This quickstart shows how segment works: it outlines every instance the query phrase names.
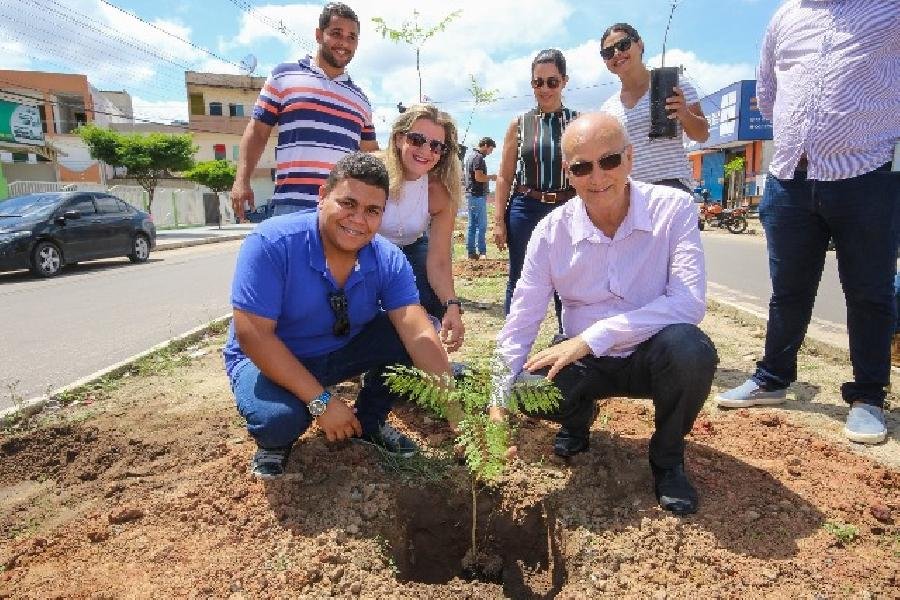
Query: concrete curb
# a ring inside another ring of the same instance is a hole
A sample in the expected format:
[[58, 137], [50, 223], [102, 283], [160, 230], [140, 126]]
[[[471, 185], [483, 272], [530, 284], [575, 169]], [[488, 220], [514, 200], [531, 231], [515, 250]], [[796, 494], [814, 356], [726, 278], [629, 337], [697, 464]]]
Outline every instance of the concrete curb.
[[235, 234], [233, 235], [227, 235], [191, 240], [187, 240], [170, 243], [161, 244], [157, 237], [157, 245], [154, 250], [155, 252], [171, 250], [201, 245], [224, 242], [243, 240], [247, 234]]
[[94, 372], [71, 383], [51, 391], [47, 394], [31, 398], [24, 401], [19, 405], [0, 410], [0, 420], [19, 414], [26, 418], [41, 412], [48, 402], [62, 394], [94, 382], [108, 376], [122, 374], [132, 365], [142, 359], [181, 341], [191, 341], [199, 338], [210, 329], [218, 324], [226, 322], [231, 319], [233, 313], [229, 313], [211, 320], [184, 333], [164, 341], [114, 364]]
[[[820, 332], [812, 331], [813, 325], [811, 324], [803, 343], [802, 347], [812, 350], [814, 354], [834, 360], [849, 361], [848, 348], [832, 339], [827, 339]], [[707, 299], [707, 306], [741, 320], [749, 322], [765, 329], [767, 325], [767, 315], [719, 297], [710, 295]], [[762, 352], [762, 344], [760, 347], [754, 350]], [[829, 335], [833, 339], [834, 335]]]

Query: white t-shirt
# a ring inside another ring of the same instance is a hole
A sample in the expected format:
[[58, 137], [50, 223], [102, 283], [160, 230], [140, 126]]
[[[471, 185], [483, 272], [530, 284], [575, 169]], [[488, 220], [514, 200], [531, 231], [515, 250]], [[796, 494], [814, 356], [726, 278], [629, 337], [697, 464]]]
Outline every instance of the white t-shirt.
[[[649, 89], [631, 109], [626, 109], [622, 103], [619, 90], [603, 104], [600, 110], [615, 115], [624, 125], [633, 146], [634, 160], [631, 177], [637, 180], [651, 183], [665, 179], [692, 179], [692, 174], [684, 147], [683, 136], [672, 139], [665, 138], [649, 139], [650, 122]], [[683, 91], [687, 105], [699, 102], [696, 90], [686, 78], [680, 77], [679, 86]]]
[[427, 174], [414, 181], [405, 181], [401, 189], [400, 198], [389, 198], [386, 204], [379, 233], [398, 246], [402, 247], [411, 244], [420, 238], [428, 228], [430, 220], [428, 187], [429, 179]]

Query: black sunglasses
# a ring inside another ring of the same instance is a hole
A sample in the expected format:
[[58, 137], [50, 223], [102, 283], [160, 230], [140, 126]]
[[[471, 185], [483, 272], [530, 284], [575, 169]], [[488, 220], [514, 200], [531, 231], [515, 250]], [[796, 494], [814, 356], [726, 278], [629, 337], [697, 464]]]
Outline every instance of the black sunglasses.
[[[549, 89], [555, 89], [559, 87], [561, 83], [561, 79], [555, 76], [551, 76], [546, 79], [546, 84]], [[541, 77], [538, 77], [531, 80], [531, 85], [534, 89], [538, 89], [543, 87], [545, 83], [545, 79]]]
[[346, 296], [343, 290], [335, 292], [330, 292], [328, 298], [330, 307], [335, 317], [335, 322], [332, 330], [334, 336], [341, 337], [347, 335], [350, 331], [350, 325], [348, 309], [348, 304]]
[[430, 140], [420, 133], [416, 132], [407, 132], [405, 135], [407, 141], [414, 146], [418, 148], [423, 146], [427, 143], [432, 152], [442, 155], [446, 154], [448, 150], [448, 146], [446, 143], [433, 139]]
[[626, 150], [624, 147], [620, 152], [602, 157], [596, 161], [581, 161], [570, 164], [568, 168], [572, 176], [577, 177], [581, 177], [589, 175], [593, 172], [594, 162], [604, 171], [609, 171], [619, 167], [622, 162], [622, 158]]
[[600, 54], [604, 60], [611, 60], [614, 56], [617, 49], [620, 52], [624, 52], [630, 49], [631, 46], [634, 41], [631, 37], [626, 36], [607, 47], [601, 49]]

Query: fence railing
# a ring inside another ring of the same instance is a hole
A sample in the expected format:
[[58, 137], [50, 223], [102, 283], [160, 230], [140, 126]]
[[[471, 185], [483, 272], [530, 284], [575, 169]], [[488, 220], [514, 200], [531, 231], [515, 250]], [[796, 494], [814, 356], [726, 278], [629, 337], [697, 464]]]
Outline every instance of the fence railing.
[[16, 181], [8, 184], [9, 197], [34, 193], [38, 193], [62, 191], [63, 184], [56, 182], [22, 181]]
[[[207, 222], [204, 208], [203, 191], [199, 188], [186, 189], [176, 188], [156, 188], [151, 213], [156, 226], [202, 225]], [[33, 193], [64, 191], [85, 191], [108, 192], [140, 210], [148, 211], [148, 194], [141, 186], [125, 185], [108, 186], [92, 183], [42, 182], [35, 181], [16, 181], [8, 185], [9, 195], [14, 196]], [[233, 215], [230, 210], [230, 204], [226, 194], [219, 194], [219, 209], [223, 222], [233, 222]]]

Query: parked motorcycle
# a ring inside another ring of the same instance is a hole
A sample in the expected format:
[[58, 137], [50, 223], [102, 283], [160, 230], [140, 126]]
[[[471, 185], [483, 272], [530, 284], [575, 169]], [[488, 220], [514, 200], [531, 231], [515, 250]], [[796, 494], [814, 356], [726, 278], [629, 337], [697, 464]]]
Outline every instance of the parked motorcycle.
[[724, 228], [735, 234], [743, 233], [748, 228], [748, 222], [746, 217], [747, 209], [740, 207], [732, 209], [724, 209], [720, 203], [704, 203], [701, 207], [701, 217], [706, 224], [712, 227], [717, 227]]

